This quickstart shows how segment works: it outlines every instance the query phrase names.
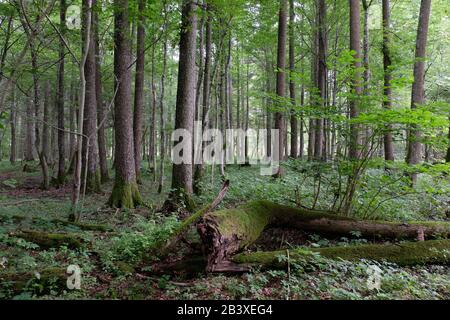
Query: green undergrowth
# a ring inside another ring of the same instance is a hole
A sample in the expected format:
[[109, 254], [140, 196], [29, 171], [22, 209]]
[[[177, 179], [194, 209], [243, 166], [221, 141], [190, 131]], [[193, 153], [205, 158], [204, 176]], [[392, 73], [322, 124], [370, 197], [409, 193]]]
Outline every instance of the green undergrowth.
[[[70, 214], [70, 185], [65, 192], [52, 189], [47, 192], [22, 188], [24, 183], [39, 182], [40, 173], [37, 163], [31, 164], [39, 170], [30, 173], [22, 171], [23, 165], [19, 163], [12, 167], [4, 161], [0, 163], [0, 172], [6, 179], [0, 180], [0, 277], [11, 279], [17, 275], [23, 276], [20, 290], [14, 290], [11, 281], [1, 281], [0, 286], [0, 299], [288, 299], [450, 299], [450, 271], [444, 266], [400, 267], [394, 264], [358, 260], [354, 261], [334, 260], [314, 255], [316, 263], [307, 265], [299, 261], [292, 262], [289, 269], [263, 271], [256, 269], [242, 275], [211, 275], [199, 274], [191, 278], [170, 274], [152, 275], [153, 262], [159, 261], [152, 251], [163, 243], [183, 225], [176, 214], [161, 215], [154, 210], [163, 204], [170, 190], [170, 176], [165, 177], [163, 194], [158, 194], [153, 175], [146, 170], [142, 171], [142, 183], [139, 187], [142, 198], [150, 207], [122, 210], [111, 209], [105, 206], [113, 186], [113, 179], [102, 186], [103, 193], [87, 195], [82, 204], [81, 223], [87, 226], [106, 226], [99, 229], [63, 223]], [[363, 179], [355, 199], [353, 217], [401, 222], [444, 220], [449, 200], [449, 180], [427, 171], [421, 175], [417, 191], [413, 194], [398, 172], [388, 176], [383, 169], [373, 166]], [[339, 174], [331, 165], [316, 165], [290, 159], [285, 166], [285, 177], [277, 180], [261, 175], [258, 167], [228, 166], [225, 173], [230, 182], [230, 189], [218, 209], [233, 208], [254, 200], [265, 200], [291, 206], [298, 202], [307, 207], [313, 206], [319, 175], [321, 179], [321, 191], [315, 205], [316, 209], [328, 210], [333, 205]], [[44, 248], [33, 242], [16, 236], [20, 229], [51, 233], [77, 235], [83, 244], [77, 248], [70, 248], [64, 243], [56, 247]], [[345, 247], [371, 243], [370, 239], [354, 238], [328, 239], [309, 234], [301, 245], [302, 250], [334, 246]], [[200, 208], [212, 202], [223, 184], [216, 169], [213, 183], [208, 167], [202, 182], [203, 192], [193, 198]], [[50, 270], [66, 270], [70, 264], [81, 267], [81, 290], [70, 290], [59, 282], [57, 277], [45, 277]], [[381, 274], [379, 286], [373, 289], [369, 284], [373, 270]], [[299, 248], [285, 240], [283, 246], [289, 248]], [[253, 222], [248, 221], [248, 229], [257, 228]], [[37, 275], [43, 275], [41, 282]]]

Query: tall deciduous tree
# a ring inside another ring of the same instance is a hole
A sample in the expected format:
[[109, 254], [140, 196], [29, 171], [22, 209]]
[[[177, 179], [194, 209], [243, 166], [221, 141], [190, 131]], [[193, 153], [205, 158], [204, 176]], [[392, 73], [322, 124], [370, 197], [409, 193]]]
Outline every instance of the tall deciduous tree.
[[66, 0], [60, 0], [60, 25], [59, 25], [61, 36], [59, 46], [59, 61], [57, 77], [57, 88], [56, 103], [57, 113], [58, 131], [57, 135], [58, 143], [58, 164], [57, 183], [60, 185], [64, 183], [65, 179], [65, 145], [64, 118], [65, 114], [64, 109], [65, 105], [64, 101], [65, 85], [64, 79], [65, 59], [65, 55], [66, 49], [64, 39], [66, 32], [66, 8], [67, 10]]
[[83, 41], [89, 44], [88, 47], [83, 47], [83, 52], [86, 53], [86, 60], [84, 72], [86, 81], [85, 100], [85, 106], [83, 124], [83, 131], [84, 133], [82, 149], [82, 179], [85, 183], [84, 188], [88, 191], [96, 192], [100, 191], [100, 173], [98, 149], [97, 130], [97, 105], [96, 82], [96, 67], [94, 30], [93, 25], [94, 19], [88, 19], [87, 14], [93, 16], [92, 12], [88, 13], [87, 11], [92, 11], [96, 1], [94, 0], [91, 7], [88, 7], [87, 0], [83, 0], [83, 5], [84, 29], [89, 20], [91, 24], [91, 31], [88, 36], [82, 31], [83, 37], [90, 36], [89, 41]]
[[[182, 22], [180, 36], [179, 62], [178, 73], [178, 84], [176, 106], [175, 129], [183, 129], [192, 135], [193, 133], [193, 125], [195, 106], [195, 98], [196, 68], [195, 64], [196, 46], [197, 22], [197, 17], [196, 13], [197, 5], [195, 1], [189, 0], [183, 0], [182, 9]], [[172, 185], [172, 189], [176, 190], [173, 195], [180, 192], [189, 195], [193, 193], [193, 172], [192, 160], [189, 163], [173, 164]], [[183, 157], [192, 159], [192, 143], [184, 141]], [[176, 141], [174, 146], [176, 146], [182, 141]]]
[[290, 156], [294, 158], [298, 157], [298, 123], [296, 111], [296, 94], [294, 77], [295, 73], [295, 31], [295, 21], [294, 0], [289, 0], [289, 64], [290, 72], [289, 83], [289, 87], [291, 102], [293, 106], [291, 113], [290, 121], [291, 131], [291, 137]]
[[[431, 0], [422, 0], [421, 2], [418, 26], [417, 32], [414, 69], [414, 79], [412, 87], [411, 104], [411, 108], [415, 109], [419, 106], [425, 103], [425, 92], [424, 88], [425, 74], [425, 65], [426, 49], [428, 32], [429, 20], [431, 8]], [[416, 126], [412, 126], [408, 134], [408, 148], [406, 160], [408, 164], [413, 165], [419, 164], [421, 162], [422, 154], [421, 133]], [[412, 182], [415, 182], [417, 175], [412, 173]]]
[[[286, 53], [287, 31], [287, 24], [288, 4], [288, 0], [280, 0], [279, 19], [278, 28], [277, 65], [276, 94], [279, 99], [277, 105], [277, 111], [275, 114], [275, 129], [279, 130], [278, 148], [279, 152], [279, 161], [283, 160], [284, 156], [284, 151], [285, 142], [284, 144], [285, 134], [285, 121], [282, 110], [279, 110], [283, 104], [282, 100], [285, 96], [285, 81]], [[282, 171], [280, 166], [276, 175], [281, 177]]]
[[[354, 53], [354, 68], [352, 88], [352, 93], [354, 96], [350, 98], [350, 118], [356, 118], [359, 114], [359, 96], [362, 94], [360, 69], [361, 65], [360, 25], [360, 0], [349, 0], [350, 14], [350, 48]], [[356, 159], [360, 158], [362, 141], [361, 140], [360, 125], [352, 123], [350, 129], [349, 157], [352, 159]]]
[[138, 9], [137, 45], [137, 52], [135, 80], [134, 112], [133, 130], [134, 138], [134, 152], [136, 176], [137, 182], [140, 183], [140, 170], [142, 158], [142, 153], [141, 153], [143, 133], [142, 126], [143, 128], [144, 100], [144, 78], [145, 56], [145, 21], [144, 16], [145, 4], [145, 0], [139, 0]]
[[112, 193], [109, 200], [109, 205], [115, 207], [132, 208], [143, 203], [136, 180], [133, 140], [133, 132], [131, 100], [131, 88], [130, 49], [129, 1], [127, 0], [114, 0], [114, 42], [115, 46], [114, 55], [114, 71], [116, 82], [115, 111], [115, 167], [116, 175]]
[[[327, 92], [327, 77], [326, 54], [327, 50], [326, 11], [326, 5], [325, 0], [318, 0], [317, 3], [316, 15], [317, 23], [317, 64], [316, 86], [318, 90], [317, 105], [319, 109], [323, 111], [326, 104]], [[315, 125], [315, 139], [314, 156], [315, 160], [321, 160], [326, 156], [323, 151], [325, 142], [324, 131], [324, 118], [317, 118]]]
[[[391, 67], [390, 40], [391, 36], [390, 23], [390, 0], [383, 0], [382, 5], [382, 9], [383, 41], [383, 56], [384, 78], [384, 93], [383, 106], [387, 109], [392, 109], [392, 98], [391, 77], [392, 79], [391, 71]], [[386, 161], [394, 161], [394, 150], [393, 139], [392, 135], [391, 126], [387, 126], [384, 135], [384, 155]]]

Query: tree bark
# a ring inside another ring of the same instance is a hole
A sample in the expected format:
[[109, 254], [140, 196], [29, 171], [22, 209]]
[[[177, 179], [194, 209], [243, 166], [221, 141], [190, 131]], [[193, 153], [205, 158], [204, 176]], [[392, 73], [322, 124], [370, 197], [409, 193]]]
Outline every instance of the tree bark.
[[[327, 78], [326, 55], [327, 47], [326, 24], [326, 5], [325, 0], [319, 0], [317, 3], [317, 10], [316, 8], [317, 16], [316, 18], [317, 22], [317, 51], [318, 55], [317, 60], [317, 67], [316, 86], [318, 90], [317, 104], [319, 111], [325, 112], [327, 89], [326, 91], [327, 83]], [[324, 119], [322, 116], [315, 120], [315, 138], [314, 157], [316, 161], [324, 160], [325, 156], [324, 152], [323, 152], [325, 140], [324, 133]]]
[[[281, 101], [285, 96], [285, 79], [286, 57], [287, 28], [288, 1], [286, 0], [280, 0], [278, 31], [277, 60], [277, 66], [276, 93], [280, 100]], [[279, 130], [278, 150], [279, 154], [278, 156], [279, 161], [283, 161], [285, 152], [284, 148], [285, 144], [284, 140], [285, 138], [285, 121], [282, 110], [279, 110], [284, 103], [283, 102], [277, 102], [277, 111], [275, 114], [275, 129]], [[281, 165], [275, 175], [278, 177], [282, 176]]]
[[129, 11], [128, 0], [114, 0], [115, 15], [114, 36], [115, 49], [114, 56], [114, 73], [116, 78], [115, 115], [115, 167], [116, 175], [112, 193], [108, 202], [110, 206], [121, 208], [133, 208], [143, 203], [136, 180], [133, 139], [132, 111], [131, 104], [131, 71], [129, 67], [130, 61], [130, 41]]
[[[84, 70], [86, 82], [85, 105], [83, 124], [83, 130], [85, 137], [83, 137], [82, 154], [82, 173], [83, 181], [82, 185], [85, 191], [92, 192], [99, 192], [101, 187], [97, 133], [97, 106], [96, 83], [96, 66], [94, 28], [94, 19], [90, 19], [91, 27], [92, 32], [89, 32], [89, 46], [83, 48], [83, 53], [86, 52], [87, 56]], [[91, 9], [87, 3], [87, 0], [84, 0], [83, 5], [84, 26], [88, 22], [87, 15], [93, 15], [92, 11], [95, 6], [96, 0], [93, 0]], [[85, 32], [83, 32], [83, 38], [86, 42], [85, 36]], [[92, 13], [86, 13], [89, 9]]]
[[139, 14], [138, 18], [137, 37], [136, 67], [135, 82], [134, 111], [133, 131], [134, 137], [134, 153], [135, 163], [136, 179], [138, 183], [142, 182], [140, 177], [142, 156], [141, 152], [143, 135], [142, 130], [143, 125], [144, 99], [144, 79], [145, 57], [145, 20], [144, 16], [145, 4], [145, 0], [139, 0], [138, 7]]
[[[425, 75], [425, 67], [426, 49], [430, 14], [431, 8], [431, 0], [422, 0], [421, 2], [418, 27], [417, 32], [415, 57], [414, 70], [414, 79], [412, 87], [411, 108], [414, 109], [425, 103], [425, 91], [424, 87]], [[420, 163], [422, 158], [422, 154], [421, 133], [415, 124], [410, 129], [408, 135], [408, 146], [406, 162], [410, 165], [415, 165]], [[412, 182], [414, 184], [417, 178], [417, 174], [414, 172], [411, 176]]]
[[11, 138], [10, 149], [10, 162], [13, 166], [14, 165], [17, 159], [17, 144], [16, 137], [17, 115], [17, 109], [16, 111], [17, 106], [16, 103], [15, 88], [12, 88], [11, 97], [10, 118], [10, 134]]
[[[362, 92], [360, 74], [358, 70], [361, 66], [360, 56], [361, 58], [360, 33], [360, 4], [359, 0], [349, 0], [350, 12], [350, 50], [354, 51], [354, 71], [352, 87], [352, 95], [355, 96], [350, 98], [350, 118], [352, 119], [359, 116], [359, 103], [358, 99]], [[360, 125], [352, 123], [350, 127], [349, 155], [350, 159], [359, 159], [361, 156], [361, 150], [362, 142], [360, 130]]]
[[296, 111], [296, 97], [294, 76], [295, 70], [295, 39], [294, 35], [295, 27], [295, 21], [294, 0], [289, 0], [289, 60], [290, 70], [289, 87], [291, 102], [293, 105], [291, 112], [290, 124], [291, 128], [291, 138], [290, 155], [293, 159], [298, 157], [298, 123]]
[[57, 79], [57, 95], [56, 93], [57, 100], [56, 104], [57, 108], [57, 114], [58, 130], [57, 134], [58, 144], [58, 162], [57, 185], [63, 185], [65, 181], [65, 148], [64, 115], [64, 103], [65, 99], [64, 95], [65, 91], [64, 75], [65, 63], [65, 54], [66, 48], [63, 39], [65, 35], [66, 25], [66, 0], [60, 0], [60, 25], [59, 27], [61, 35], [59, 46], [59, 61]]
[[[209, 123], [210, 96], [211, 80], [211, 68], [212, 34], [212, 19], [207, 3], [206, 12], [207, 16], [206, 20], [205, 33], [205, 59], [203, 71], [204, 71], [203, 80], [202, 107], [202, 113], [201, 117], [202, 125], [202, 131], [208, 129]], [[199, 183], [203, 176], [204, 170], [204, 165], [202, 160], [202, 163], [195, 166], [194, 181], [194, 192], [199, 195], [200, 191]], [[205, 147], [206, 147], [206, 143], [202, 142], [201, 149], [201, 157], [203, 156], [203, 152]]]
[[99, 156], [99, 160], [100, 172], [101, 184], [109, 181], [108, 165], [107, 154], [107, 145], [105, 129], [107, 128], [107, 122], [108, 116], [106, 112], [102, 94], [102, 84], [101, 61], [100, 43], [99, 34], [99, 20], [98, 13], [96, 10], [93, 15], [94, 23], [93, 25], [94, 29], [95, 53], [96, 59], [96, 72], [95, 87], [96, 91], [97, 113], [97, 122], [98, 128], [97, 133]]
[[[383, 104], [384, 108], [388, 109], [392, 109], [392, 95], [391, 80], [392, 76], [391, 73], [391, 64], [392, 66], [390, 51], [390, 37], [391, 39], [390, 30], [390, 0], [383, 0], [382, 7], [382, 14], [383, 18], [382, 22], [383, 28], [383, 55], [384, 77], [384, 95]], [[390, 125], [386, 127], [384, 135], [384, 155], [386, 161], [395, 161], [394, 153], [394, 149], [392, 133]]]
[[[180, 35], [180, 55], [179, 64], [178, 85], [176, 106], [175, 129], [185, 129], [192, 137], [193, 133], [193, 123], [195, 108], [195, 96], [196, 70], [195, 63], [196, 47], [197, 17], [196, 15], [197, 3], [191, 0], [184, 0], [182, 11], [182, 23]], [[184, 144], [183, 154], [191, 160], [189, 163], [173, 164], [172, 185], [172, 189], [176, 190], [172, 195], [183, 193], [188, 196], [193, 193], [192, 164], [192, 141]], [[175, 148], [181, 141], [175, 141], [174, 146]]]

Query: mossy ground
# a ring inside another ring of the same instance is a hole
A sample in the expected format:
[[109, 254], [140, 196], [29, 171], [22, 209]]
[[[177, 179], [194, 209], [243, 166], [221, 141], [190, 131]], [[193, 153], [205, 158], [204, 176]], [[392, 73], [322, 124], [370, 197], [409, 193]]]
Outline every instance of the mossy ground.
[[[87, 195], [82, 201], [81, 222], [86, 225], [103, 225], [106, 229], [88, 228], [57, 222], [66, 220], [70, 213], [70, 184], [61, 189], [39, 190], [40, 171], [23, 172], [20, 163], [13, 167], [5, 162], [0, 162], [0, 275], [29, 274], [31, 280], [19, 292], [15, 292], [3, 282], [0, 286], [0, 299], [230, 299], [287, 299], [398, 299], [450, 299], [450, 272], [447, 266], [433, 266], [401, 267], [391, 264], [362, 261], [350, 262], [320, 258], [312, 269], [300, 263], [292, 263], [290, 275], [286, 270], [255, 271], [234, 276], [198, 274], [194, 276], [152, 274], [151, 263], [140, 262], [148, 257], [145, 250], [168, 238], [169, 233], [181, 226], [175, 215], [167, 217], [157, 213], [155, 209], [162, 206], [168, 195], [170, 177], [166, 177], [163, 194], [157, 194], [157, 185], [146, 171], [142, 170], [142, 183], [139, 187], [142, 199], [154, 209], [143, 207], [120, 210], [105, 207], [113, 188], [113, 180], [101, 186], [103, 193]], [[252, 200], [267, 200], [291, 206], [296, 199], [294, 191], [298, 188], [303, 206], [310, 206], [313, 201], [313, 178], [308, 177], [311, 170], [304, 162], [289, 162], [285, 169], [285, 178], [277, 180], [259, 175], [259, 167], [228, 167], [226, 173], [231, 182], [229, 191], [220, 208], [233, 208]], [[401, 221], [444, 219], [448, 196], [441, 192], [394, 199], [383, 204], [379, 210], [369, 216], [363, 211], [354, 212], [356, 217]], [[370, 243], [370, 239], [326, 239], [310, 234], [282, 230], [266, 235], [270, 250], [288, 248], [312, 248], [334, 246], [349, 246]], [[75, 234], [82, 238], [83, 245], [76, 250], [64, 246], [47, 249], [12, 235], [20, 229]], [[50, 282], [36, 283], [33, 277], [38, 271], [66, 269], [69, 264], [78, 264], [82, 271], [81, 290], [71, 290], [57, 285], [57, 277]], [[202, 182], [203, 192], [193, 200], [200, 206], [210, 203], [223, 185], [217, 173], [212, 184], [210, 172], [207, 168]], [[370, 195], [377, 194], [379, 186], [372, 177], [368, 177], [363, 189], [359, 192], [357, 201], [365, 208], [372, 202]], [[381, 268], [381, 288], [371, 291], [367, 285], [368, 271], [373, 264]], [[317, 209], [326, 209], [333, 200], [333, 189], [331, 185], [318, 200]], [[435, 188], [441, 190], [447, 181], [430, 179]], [[392, 187], [376, 197], [392, 197]], [[259, 243], [254, 246], [268, 247], [266, 243]], [[298, 171], [304, 165], [306, 174]], [[334, 176], [330, 172], [330, 182]]]

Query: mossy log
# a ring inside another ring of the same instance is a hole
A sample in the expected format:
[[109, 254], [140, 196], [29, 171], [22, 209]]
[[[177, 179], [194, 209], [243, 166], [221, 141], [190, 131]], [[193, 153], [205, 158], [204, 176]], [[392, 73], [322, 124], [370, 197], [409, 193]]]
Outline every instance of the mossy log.
[[[0, 273], [0, 287], [3, 291], [7, 290], [12, 294], [18, 294], [26, 289], [28, 289], [36, 293], [43, 294], [47, 293], [56, 288], [65, 288], [68, 275], [66, 274], [66, 270], [59, 268], [49, 268], [37, 272], [15, 273]], [[34, 291], [38, 290], [38, 292]]]
[[[300, 260], [308, 262], [308, 260], [314, 261], [314, 253], [318, 253], [323, 257], [331, 259], [341, 259], [351, 261], [357, 261], [361, 259], [383, 262], [384, 261], [396, 264], [400, 266], [408, 266], [432, 264], [450, 265], [450, 240], [430, 240], [419, 242], [405, 242], [397, 244], [381, 245], [383, 244], [372, 244], [343, 247], [335, 247], [289, 250], [289, 260], [291, 263]], [[234, 256], [231, 260], [235, 263], [248, 266], [255, 265], [265, 268], [285, 268], [288, 261], [288, 259], [280, 259], [280, 257], [287, 257], [287, 250], [281, 250], [279, 251], [265, 252], [243, 253]]]
[[237, 208], [217, 211], [206, 214], [197, 226], [198, 231], [202, 240], [205, 252], [208, 256], [208, 262], [207, 271], [211, 272], [221, 268], [222, 263], [227, 264], [230, 257], [254, 243], [265, 229], [269, 227], [286, 227], [327, 235], [352, 237], [352, 232], [359, 232], [362, 237], [370, 239], [416, 239], [420, 233], [425, 239], [445, 237], [450, 236], [450, 222], [411, 222], [407, 224], [379, 221], [373, 221], [359, 220], [340, 216], [331, 212], [317, 211], [279, 205], [268, 201], [255, 201]]
[[11, 222], [18, 224], [31, 219], [34, 222], [48, 221], [54, 224], [57, 224], [65, 226], [73, 226], [78, 228], [82, 230], [90, 231], [109, 232], [113, 231], [114, 229], [106, 225], [92, 224], [72, 222], [66, 220], [60, 219], [54, 219], [48, 220], [43, 218], [37, 217], [32, 217], [32, 218], [20, 215], [6, 215], [0, 214], [0, 223], [4, 223]]
[[79, 236], [71, 234], [48, 233], [39, 231], [29, 230], [20, 230], [22, 231], [13, 234], [13, 236], [20, 238], [38, 245], [43, 249], [56, 248], [62, 246], [67, 246], [68, 248], [75, 249], [82, 247], [82, 240]]

